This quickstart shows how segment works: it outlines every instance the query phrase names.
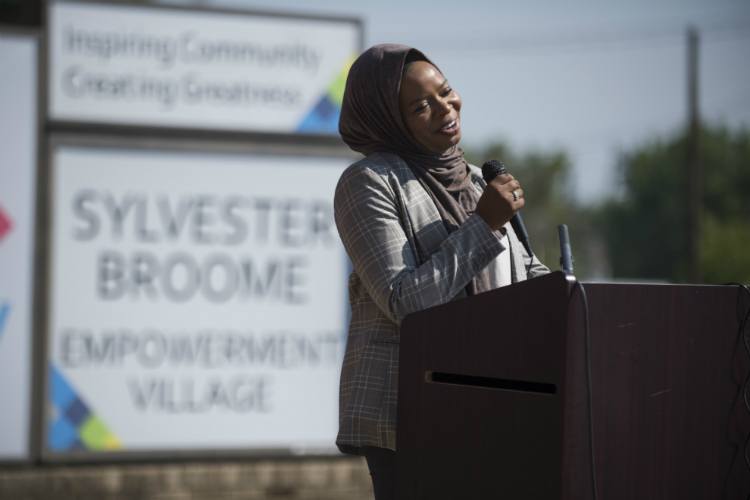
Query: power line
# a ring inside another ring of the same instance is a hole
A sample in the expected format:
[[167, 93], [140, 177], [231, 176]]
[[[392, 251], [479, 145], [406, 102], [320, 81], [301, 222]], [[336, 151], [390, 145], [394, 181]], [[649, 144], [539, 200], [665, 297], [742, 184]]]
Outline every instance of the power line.
[[[531, 37], [498, 37], [478, 39], [454, 39], [450, 42], [438, 40], [419, 42], [423, 46], [429, 45], [430, 50], [450, 52], [457, 51], [488, 51], [497, 52], [530, 51], [551, 49], [556, 50], [584, 49], [597, 50], [619, 48], [624, 45], [664, 43], [683, 43], [685, 30], [684, 26], [614, 33], [592, 32], [584, 33], [580, 32], [565, 34], [546, 35]], [[750, 38], [750, 19], [741, 21], [717, 24], [708, 24], [698, 27], [699, 33], [709, 39], [704, 41], [730, 40]]]

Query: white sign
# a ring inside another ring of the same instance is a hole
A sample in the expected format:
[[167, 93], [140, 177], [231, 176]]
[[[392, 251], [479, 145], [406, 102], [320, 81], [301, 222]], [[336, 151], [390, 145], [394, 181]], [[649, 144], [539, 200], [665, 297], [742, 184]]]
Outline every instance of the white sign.
[[348, 69], [360, 51], [360, 24], [350, 21], [320, 20], [162, 8], [63, 2], [50, 4], [49, 12], [49, 115], [52, 120], [203, 129], [217, 129], [281, 133], [338, 134], [338, 118]]
[[311, 452], [335, 451], [338, 416], [338, 386], [345, 339], [347, 307], [347, 259], [334, 224], [332, 203], [335, 186], [348, 161], [340, 158], [260, 156], [60, 146], [54, 150], [54, 183], [50, 331], [50, 380], [47, 448], [49, 452], [280, 448]]
[[29, 458], [29, 447], [32, 350], [32, 311], [35, 203], [37, 106], [36, 101], [37, 77], [37, 41], [33, 37], [0, 34], [0, 402], [0, 460], [23, 460]]

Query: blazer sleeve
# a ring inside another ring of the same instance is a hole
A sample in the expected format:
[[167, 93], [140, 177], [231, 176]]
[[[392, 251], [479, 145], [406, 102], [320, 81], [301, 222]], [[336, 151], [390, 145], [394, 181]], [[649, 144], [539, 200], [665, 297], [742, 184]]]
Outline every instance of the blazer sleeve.
[[527, 272], [527, 278], [530, 279], [544, 275], [550, 273], [550, 270], [544, 265], [543, 265], [535, 255], [531, 259], [528, 255], [524, 248], [523, 250], [523, 257]]
[[356, 272], [381, 312], [398, 325], [410, 313], [448, 302], [464, 289], [471, 279], [506, 248], [480, 216], [473, 214], [460, 228], [449, 235], [424, 263], [418, 265], [415, 244], [407, 235], [404, 209], [399, 208], [399, 200], [388, 179], [388, 175], [357, 163], [343, 174], [337, 186], [334, 202], [335, 221], [342, 241]]

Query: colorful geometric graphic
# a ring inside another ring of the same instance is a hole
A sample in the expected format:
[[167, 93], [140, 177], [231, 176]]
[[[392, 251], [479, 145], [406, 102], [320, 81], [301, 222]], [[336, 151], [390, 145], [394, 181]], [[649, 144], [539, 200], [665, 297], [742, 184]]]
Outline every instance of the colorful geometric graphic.
[[122, 450], [123, 447], [117, 438], [110, 432], [106, 426], [89, 408], [54, 365], [50, 365], [50, 401], [55, 411], [55, 419], [48, 427], [48, 448], [52, 451], [105, 451]]
[[5, 236], [10, 232], [12, 228], [12, 224], [10, 219], [8, 215], [4, 212], [0, 204], [0, 244]]
[[3, 334], [9, 313], [10, 313], [11, 305], [9, 301], [4, 301], [0, 307], [0, 341], [2, 338]]
[[355, 59], [351, 58], [344, 66], [335, 80], [334, 80], [326, 94], [325, 93], [312, 110], [302, 122], [298, 128], [297, 133], [315, 134], [334, 135], [338, 135], [338, 126], [341, 107], [347, 78], [349, 70]]

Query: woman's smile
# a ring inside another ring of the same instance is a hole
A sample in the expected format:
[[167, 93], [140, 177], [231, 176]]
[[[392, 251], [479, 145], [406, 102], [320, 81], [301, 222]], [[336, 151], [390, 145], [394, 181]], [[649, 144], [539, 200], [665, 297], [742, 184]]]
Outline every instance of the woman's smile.
[[441, 153], [459, 143], [461, 137], [460, 118], [461, 98], [451, 87], [442, 74], [431, 64], [425, 61], [414, 61], [404, 70], [399, 93], [399, 108], [402, 119], [407, 129], [416, 140], [429, 151], [435, 153]]
[[460, 120], [457, 118], [451, 121], [438, 131], [448, 135], [453, 135], [459, 132], [460, 124]]

